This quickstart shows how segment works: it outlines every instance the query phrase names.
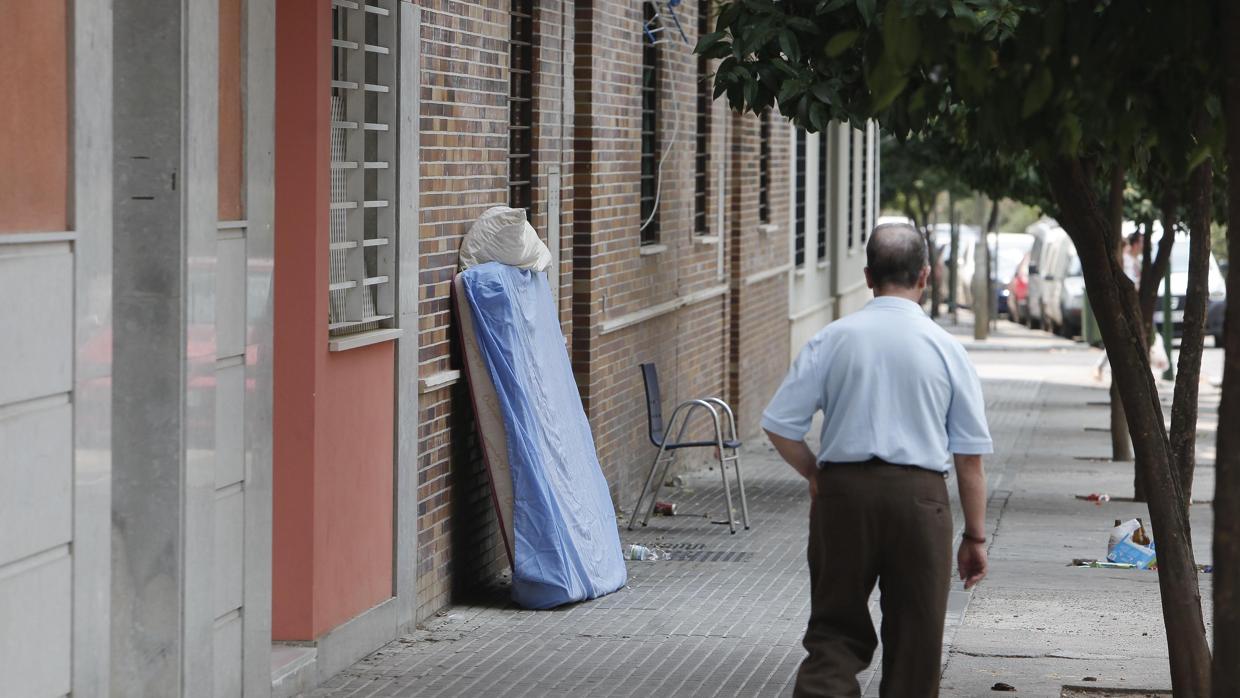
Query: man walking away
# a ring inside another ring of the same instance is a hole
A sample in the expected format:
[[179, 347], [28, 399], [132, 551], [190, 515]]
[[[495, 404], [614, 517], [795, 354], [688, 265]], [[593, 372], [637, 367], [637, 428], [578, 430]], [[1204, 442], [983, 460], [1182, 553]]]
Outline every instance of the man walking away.
[[[803, 348], [763, 416], [763, 426], [781, 456], [808, 480], [811, 505], [808, 557], [811, 580], [811, 614], [803, 644], [809, 653], [798, 672], [794, 697], [861, 695], [856, 675], [868, 666], [878, 643], [868, 609], [868, 598], [877, 582], [881, 592], [883, 659], [881, 695], [905, 698], [937, 696], [941, 670], [940, 658], [951, 571], [952, 520], [945, 482], [953, 455], [966, 528], [956, 559], [966, 589], [981, 581], [987, 570], [984, 531], [986, 488], [981, 455], [993, 452], [979, 381], [962, 346], [925, 314], [919, 304], [929, 275], [925, 239], [908, 225], [898, 224], [876, 227], [868, 241], [866, 279], [875, 296], [864, 309], [828, 325]], [[818, 410], [824, 413], [819, 452], [813, 454], [804, 439]]]

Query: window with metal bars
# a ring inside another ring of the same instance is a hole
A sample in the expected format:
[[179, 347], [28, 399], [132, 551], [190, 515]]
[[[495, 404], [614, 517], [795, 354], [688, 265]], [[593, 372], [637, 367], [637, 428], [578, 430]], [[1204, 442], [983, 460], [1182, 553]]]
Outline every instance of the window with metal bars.
[[332, 0], [333, 23], [331, 93], [331, 185], [329, 262], [329, 335], [335, 337], [396, 326], [394, 290], [396, 225], [395, 212], [396, 180], [396, 72], [395, 68], [396, 36], [395, 0]]
[[828, 238], [827, 231], [831, 224], [829, 212], [830, 190], [828, 132], [824, 130], [819, 133], [818, 164], [818, 187], [819, 193], [817, 231], [817, 260], [822, 261], [827, 259], [828, 253], [827, 246]]
[[861, 140], [860, 175], [860, 239], [862, 246], [867, 243], [869, 235], [869, 225], [871, 205], [870, 158], [870, 142], [868, 128], [862, 132]]
[[[641, 244], [656, 244], [659, 239], [659, 221], [657, 208], [658, 186], [658, 85], [660, 78], [658, 47], [643, 35], [641, 97], [641, 154], [640, 187]], [[645, 10], [645, 23], [649, 24], [653, 18], [654, 9], [652, 3], [643, 3]]]
[[855, 180], [856, 169], [855, 164], [857, 159], [858, 149], [854, 131], [850, 133], [847, 161], [848, 165], [847, 172], [846, 198], [847, 202], [846, 206], [847, 246], [849, 251], [855, 250], [855, 231], [856, 223], [854, 216], [857, 188]]
[[532, 214], [533, 149], [532, 145], [533, 111], [532, 97], [533, 73], [534, 65], [532, 0], [510, 0], [510, 52], [509, 129], [509, 206], [526, 209], [528, 215]]
[[805, 129], [797, 127], [795, 137], [796, 141], [795, 146], [794, 229], [794, 247], [795, 265], [799, 267], [805, 264], [806, 225], [807, 135]]
[[759, 137], [759, 217], [761, 224], [768, 224], [770, 220], [770, 187], [771, 151], [770, 116], [769, 112], [763, 112], [759, 117], [760, 122]]
[[[708, 208], [710, 162], [709, 145], [711, 106], [713, 102], [713, 85], [710, 75], [709, 60], [699, 56], [697, 63], [697, 76], [698, 82], [695, 169], [694, 216], [694, 232], [699, 235], [709, 235]], [[699, 36], [705, 36], [709, 31], [710, 10], [711, 0], [698, 0]]]

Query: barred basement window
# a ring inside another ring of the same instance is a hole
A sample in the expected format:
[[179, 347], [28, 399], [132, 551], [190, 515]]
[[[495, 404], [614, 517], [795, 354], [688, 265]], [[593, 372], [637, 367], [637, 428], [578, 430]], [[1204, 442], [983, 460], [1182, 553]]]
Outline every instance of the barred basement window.
[[[641, 99], [642, 97], [641, 126], [640, 215], [641, 219], [640, 243], [644, 245], [657, 243], [659, 239], [659, 223], [657, 209], [658, 185], [658, 146], [657, 121], [659, 66], [657, 46], [647, 38], [643, 36]], [[642, 3], [645, 11], [644, 23], [648, 25], [653, 19], [654, 9], [652, 3]]]
[[770, 112], [763, 112], [759, 117], [760, 122], [759, 141], [759, 219], [762, 224], [768, 224], [770, 220], [770, 177], [771, 171]]
[[331, 94], [331, 187], [329, 264], [329, 335], [333, 337], [395, 327], [394, 276], [395, 272], [396, 120], [396, 33], [395, 0], [332, 0], [333, 20]]
[[828, 132], [825, 130], [819, 133], [818, 172], [819, 194], [817, 240], [817, 260], [822, 261], [827, 260], [827, 244], [828, 238], [827, 231], [831, 223], [829, 212], [830, 193], [829, 182], [829, 165]]
[[[697, 97], [697, 121], [695, 171], [694, 216], [694, 232], [699, 235], [707, 235], [709, 231], [707, 210], [708, 204], [710, 161], [709, 152], [710, 111], [713, 100], [713, 84], [710, 78], [710, 69], [709, 60], [699, 56], [697, 63], [698, 92]], [[699, 29], [699, 38], [709, 33], [710, 8], [711, 0], [699, 0], [698, 7]]]
[[526, 209], [528, 216], [532, 211], [532, 93], [534, 57], [533, 52], [533, 33], [532, 0], [511, 0], [510, 9], [511, 30], [510, 47], [509, 138], [509, 206]]
[[796, 131], [795, 160], [795, 190], [794, 213], [794, 241], [795, 265], [799, 267], [805, 264], [806, 185], [807, 175], [806, 133], [804, 129], [798, 127]]

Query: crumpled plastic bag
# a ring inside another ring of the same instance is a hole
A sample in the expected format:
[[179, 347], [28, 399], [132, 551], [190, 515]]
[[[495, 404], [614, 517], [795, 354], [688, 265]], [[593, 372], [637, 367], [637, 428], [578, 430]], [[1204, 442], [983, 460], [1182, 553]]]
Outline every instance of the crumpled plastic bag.
[[[1132, 519], [1121, 523], [1112, 529], [1109, 536], [1107, 560], [1112, 563], [1130, 564], [1139, 569], [1146, 569], [1157, 562], [1153, 538], [1147, 533], [1143, 524], [1138, 519]], [[1140, 530], [1148, 541], [1148, 545], [1137, 543], [1134, 539], [1134, 535]]]
[[537, 272], [545, 271], [552, 262], [552, 255], [528, 221], [525, 210], [502, 206], [496, 206], [485, 211], [471, 227], [463, 239], [459, 252], [459, 265], [461, 271], [489, 262], [495, 262]]

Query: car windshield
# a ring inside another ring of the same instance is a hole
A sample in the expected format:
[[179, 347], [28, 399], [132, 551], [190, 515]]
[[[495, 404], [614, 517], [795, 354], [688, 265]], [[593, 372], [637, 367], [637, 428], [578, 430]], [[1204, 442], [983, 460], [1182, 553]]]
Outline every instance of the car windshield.
[[1010, 249], [1001, 247], [998, 256], [998, 270], [999, 278], [1005, 280], [1010, 280], [1014, 275], [1018, 267], [1026, 252], [1019, 249]]
[[1188, 241], [1183, 239], [1177, 239], [1172, 248], [1171, 259], [1171, 271], [1174, 273], [1187, 273], [1189, 268], [1189, 261], [1190, 251]]

